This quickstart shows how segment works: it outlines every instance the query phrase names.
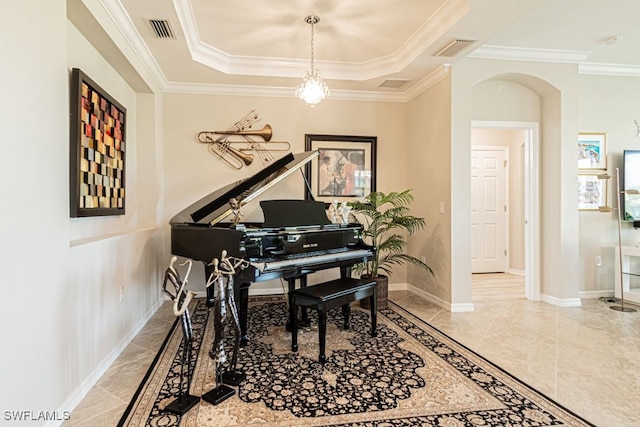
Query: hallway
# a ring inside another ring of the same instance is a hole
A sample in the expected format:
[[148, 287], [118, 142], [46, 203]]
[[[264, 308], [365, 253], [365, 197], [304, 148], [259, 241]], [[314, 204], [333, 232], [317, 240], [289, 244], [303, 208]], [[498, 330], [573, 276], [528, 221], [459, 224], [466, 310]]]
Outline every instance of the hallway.
[[474, 302], [485, 301], [497, 301], [513, 299], [525, 299], [525, 276], [508, 273], [477, 273], [472, 275], [472, 299]]

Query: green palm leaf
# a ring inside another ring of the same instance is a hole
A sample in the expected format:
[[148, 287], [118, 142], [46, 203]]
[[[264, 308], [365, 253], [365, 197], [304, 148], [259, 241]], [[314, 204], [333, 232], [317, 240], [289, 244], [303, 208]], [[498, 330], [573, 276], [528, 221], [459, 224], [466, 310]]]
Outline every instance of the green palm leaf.
[[410, 235], [426, 226], [426, 221], [422, 218], [410, 215], [409, 205], [413, 202], [414, 198], [409, 189], [401, 192], [373, 192], [366, 196], [362, 202], [358, 201], [349, 203], [352, 209], [352, 213], [363, 226], [362, 238], [367, 243], [377, 247], [376, 255], [372, 261], [355, 266], [355, 271], [369, 274], [373, 277], [378, 277], [380, 271], [390, 275], [392, 267], [407, 263], [428, 271], [433, 274], [431, 267], [417, 258], [404, 253], [407, 244], [405, 235]]

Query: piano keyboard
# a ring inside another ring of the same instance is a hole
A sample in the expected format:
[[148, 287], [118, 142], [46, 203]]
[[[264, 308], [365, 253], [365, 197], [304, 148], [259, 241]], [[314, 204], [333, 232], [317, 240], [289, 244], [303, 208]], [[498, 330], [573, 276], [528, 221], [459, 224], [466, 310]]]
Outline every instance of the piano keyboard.
[[312, 253], [302, 254], [296, 254], [297, 256], [290, 258], [265, 262], [250, 262], [253, 266], [262, 272], [278, 271], [287, 267], [301, 265], [303, 266], [308, 265], [320, 264], [329, 262], [344, 261], [342, 260], [361, 258], [371, 255], [371, 250], [359, 249], [357, 250], [348, 250], [337, 252], [319, 252], [316, 256]]

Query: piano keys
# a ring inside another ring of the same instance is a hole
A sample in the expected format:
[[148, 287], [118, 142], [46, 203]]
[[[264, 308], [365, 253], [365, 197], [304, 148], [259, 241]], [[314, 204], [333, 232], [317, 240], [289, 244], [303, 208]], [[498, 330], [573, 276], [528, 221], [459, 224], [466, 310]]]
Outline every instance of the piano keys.
[[[205, 277], [209, 277], [212, 272], [211, 260], [220, 257], [224, 249], [230, 256], [247, 260], [251, 266], [237, 273], [233, 283], [240, 320], [242, 346], [247, 342], [248, 289], [252, 283], [281, 278], [288, 281], [290, 291], [295, 287], [296, 280], [300, 280], [301, 286], [306, 286], [306, 276], [316, 271], [339, 267], [341, 276], [347, 278], [353, 265], [370, 260], [373, 256], [375, 248], [364, 243], [361, 238], [363, 226], [357, 223], [343, 224], [334, 224], [327, 218], [324, 202], [304, 200], [263, 200], [260, 204], [264, 217], [263, 223], [243, 223], [237, 211], [319, 155], [317, 151], [294, 154], [290, 153], [252, 176], [217, 190], [186, 208], [171, 219], [171, 254], [203, 262], [205, 269]], [[213, 305], [213, 289], [207, 288], [208, 305]]]

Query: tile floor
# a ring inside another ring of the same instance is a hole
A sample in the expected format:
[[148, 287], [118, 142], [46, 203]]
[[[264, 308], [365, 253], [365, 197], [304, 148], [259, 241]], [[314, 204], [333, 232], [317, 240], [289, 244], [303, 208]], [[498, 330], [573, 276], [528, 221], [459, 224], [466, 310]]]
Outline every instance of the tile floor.
[[482, 273], [472, 275], [472, 298], [474, 302], [494, 300], [517, 299], [525, 299], [525, 276], [508, 273]]
[[[607, 427], [640, 426], [640, 313], [621, 313], [608, 308], [610, 304], [597, 300], [584, 300], [581, 308], [562, 308], [544, 303], [510, 298], [500, 300], [498, 295], [486, 301], [475, 301], [475, 311], [467, 313], [450, 313], [405, 291], [389, 291], [389, 298], [517, 377], [598, 426]], [[165, 304], [147, 324], [71, 414], [71, 418], [63, 426], [115, 426], [160, 346], [174, 318], [169, 305]]]

